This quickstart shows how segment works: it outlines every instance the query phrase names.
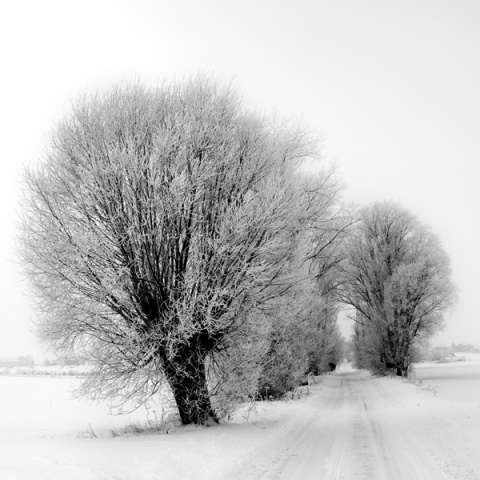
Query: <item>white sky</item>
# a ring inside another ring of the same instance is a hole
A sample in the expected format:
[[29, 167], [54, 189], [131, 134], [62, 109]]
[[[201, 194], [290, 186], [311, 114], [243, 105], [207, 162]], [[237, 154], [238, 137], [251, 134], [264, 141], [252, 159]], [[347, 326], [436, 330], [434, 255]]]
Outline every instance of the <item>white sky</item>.
[[38, 353], [38, 345], [29, 330], [35, 315], [28, 298], [28, 290], [17, 271], [13, 250], [20, 192], [19, 175], [23, 164], [38, 160], [53, 122], [69, 110], [71, 100], [88, 90], [104, 89], [121, 80], [139, 78], [146, 83], [155, 83], [165, 77], [205, 71], [227, 79], [233, 77], [249, 104], [299, 118], [324, 134], [324, 154], [338, 163], [348, 186], [346, 198], [359, 202], [392, 199], [398, 201], [427, 223], [441, 238], [452, 261], [454, 280], [459, 288], [459, 302], [438, 342], [466, 341], [480, 344], [480, 315], [477, 301], [480, 269], [480, 5], [479, 0], [302, 0], [231, 0], [114, 0], [28, 0], [21, 2], [2, 2], [0, 9], [0, 220], [0, 356]]

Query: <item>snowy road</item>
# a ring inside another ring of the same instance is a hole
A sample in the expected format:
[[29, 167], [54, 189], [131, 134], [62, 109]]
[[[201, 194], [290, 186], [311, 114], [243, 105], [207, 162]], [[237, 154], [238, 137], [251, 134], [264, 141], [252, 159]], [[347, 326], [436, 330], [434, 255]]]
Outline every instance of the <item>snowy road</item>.
[[423, 445], [424, 435], [418, 435], [420, 426], [414, 423], [401, 412], [392, 397], [381, 386], [370, 381], [372, 377], [356, 372], [329, 376], [328, 381], [330, 387], [319, 406], [319, 413], [311, 422], [295, 444], [290, 447], [284, 463], [281, 467], [278, 478], [291, 480], [312, 478], [331, 479], [406, 479], [437, 480], [445, 477], [442, 472], [434, 463]]
[[145, 412], [137, 411], [138, 417], [111, 417], [105, 405], [71, 399], [69, 393], [73, 379], [0, 375], [0, 480], [49, 480], [53, 479], [102, 480], [259, 480], [299, 479], [346, 480], [426, 480], [431, 479], [480, 480], [480, 364], [422, 367], [417, 369], [418, 377], [424, 379], [422, 386], [416, 386], [396, 378], [374, 377], [363, 371], [345, 371], [317, 378], [317, 383], [309, 387], [309, 394], [296, 401], [257, 402], [253, 411], [241, 408], [231, 421], [211, 428], [185, 427], [175, 429], [168, 435], [145, 434], [113, 437], [111, 431], [141, 419]]
[[460, 446], [449, 428], [448, 422], [435, 415], [425, 414], [425, 408], [419, 408], [423, 399], [437, 401], [424, 392], [418, 393], [418, 398], [398, 396], [398, 387], [407, 387], [396, 379], [375, 379], [365, 372], [356, 371], [334, 374], [323, 378], [321, 391], [313, 394], [308, 407], [317, 407], [316, 412], [300, 421], [298, 428], [287, 433], [287, 437], [270, 466], [263, 464], [260, 470], [256, 464], [257, 472], [262, 471], [257, 477], [251, 469], [245, 476], [264, 479], [285, 479], [360, 480], [385, 479], [402, 480], [479, 479], [478, 470], [474, 469], [464, 446]]

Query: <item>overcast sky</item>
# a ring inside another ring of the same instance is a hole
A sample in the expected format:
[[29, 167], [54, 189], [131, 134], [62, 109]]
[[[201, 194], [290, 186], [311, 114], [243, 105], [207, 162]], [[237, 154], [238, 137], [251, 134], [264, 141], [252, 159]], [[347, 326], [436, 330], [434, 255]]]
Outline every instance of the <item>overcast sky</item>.
[[480, 2], [476, 0], [314, 0], [308, 1], [254, 0], [191, 0], [81, 0], [29, 0], [21, 2], [2, 2], [0, 9], [0, 155], [0, 213], [1, 217], [0, 256], [0, 356], [40, 352], [30, 329], [36, 316], [29, 299], [28, 288], [19, 275], [14, 253], [22, 165], [39, 160], [53, 123], [69, 111], [71, 101], [86, 91], [103, 90], [122, 80], [137, 79], [152, 85], [166, 78], [202, 71], [233, 79], [249, 105], [288, 116], [293, 115], [323, 134], [325, 158], [336, 161], [347, 185], [346, 199], [362, 203], [392, 199], [408, 208], [439, 235], [452, 261], [454, 280], [459, 290], [459, 301], [437, 342], [468, 341], [480, 344], [479, 280], [480, 270]]

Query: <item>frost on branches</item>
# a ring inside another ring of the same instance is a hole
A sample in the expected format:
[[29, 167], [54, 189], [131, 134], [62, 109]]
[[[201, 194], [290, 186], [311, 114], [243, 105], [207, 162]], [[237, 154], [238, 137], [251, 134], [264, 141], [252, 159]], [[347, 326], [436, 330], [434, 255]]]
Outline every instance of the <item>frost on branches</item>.
[[354, 347], [357, 366], [369, 368], [376, 372], [392, 372], [400, 376], [406, 376], [415, 357], [418, 341], [433, 334], [442, 326], [443, 314], [451, 305], [454, 299], [454, 288], [450, 279], [449, 260], [438, 239], [426, 226], [421, 224], [412, 214], [395, 203], [388, 202], [375, 204], [362, 210], [358, 222], [345, 246], [345, 260], [341, 263], [338, 299], [356, 308]]
[[[137, 84], [118, 87], [102, 96], [87, 97], [75, 104], [71, 115], [53, 129], [50, 146], [42, 162], [25, 173], [25, 194], [21, 251], [28, 276], [33, 284], [41, 317], [38, 330], [44, 340], [60, 352], [74, 351], [93, 362], [95, 370], [82, 387], [85, 392], [98, 399], [111, 398], [140, 403], [162, 390], [165, 381], [170, 388], [183, 423], [205, 424], [209, 418], [219, 418], [211, 403], [206, 367], [215, 366], [215, 357], [226, 353], [240, 332], [248, 332], [245, 321], [287, 292], [294, 280], [292, 256], [302, 235], [318, 236], [325, 223], [329, 192], [327, 176], [301, 181], [298, 166], [305, 157], [315, 155], [316, 146], [304, 130], [248, 113], [233, 90], [207, 78], [201, 77], [148, 90]], [[241, 356], [248, 352], [248, 342], [235, 353]]]

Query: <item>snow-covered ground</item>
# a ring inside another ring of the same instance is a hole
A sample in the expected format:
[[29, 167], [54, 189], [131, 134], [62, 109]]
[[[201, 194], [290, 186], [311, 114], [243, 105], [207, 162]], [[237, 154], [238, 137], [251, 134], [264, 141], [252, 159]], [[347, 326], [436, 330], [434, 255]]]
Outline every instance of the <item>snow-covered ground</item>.
[[415, 371], [416, 378], [421, 381], [421, 387], [430, 389], [440, 398], [454, 401], [460, 404], [473, 404], [480, 408], [480, 362], [470, 362], [427, 365], [420, 364], [416, 366]]
[[140, 410], [126, 417], [110, 416], [107, 407], [72, 399], [69, 392], [75, 379], [67, 377], [0, 376], [0, 476], [1, 480], [40, 479], [117, 479], [224, 479], [275, 478], [370, 479], [480, 479], [480, 364], [465, 363], [432, 367], [417, 366], [417, 378], [422, 378], [422, 384], [417, 386], [394, 378], [373, 378], [368, 373], [345, 368], [334, 374], [321, 377], [300, 400], [258, 403], [255, 412], [240, 411], [231, 423], [207, 428], [184, 427], [171, 430], [168, 435], [150, 434], [113, 437], [112, 431], [134, 422], [152, 418], [154, 406], [148, 411]]

